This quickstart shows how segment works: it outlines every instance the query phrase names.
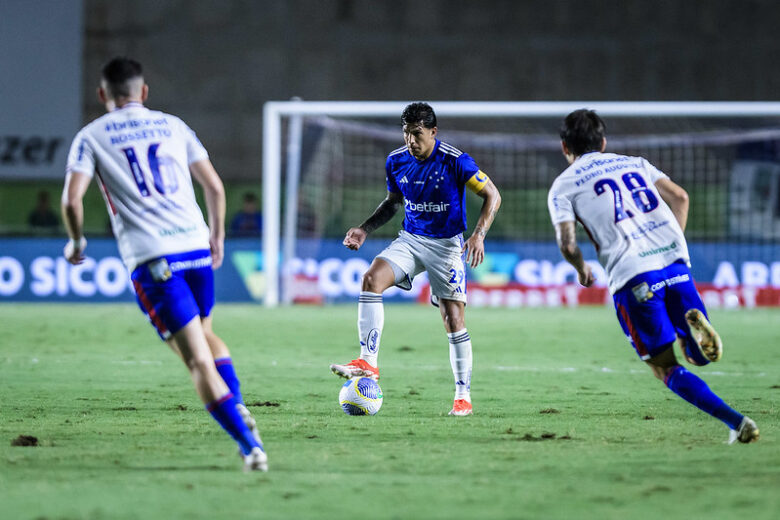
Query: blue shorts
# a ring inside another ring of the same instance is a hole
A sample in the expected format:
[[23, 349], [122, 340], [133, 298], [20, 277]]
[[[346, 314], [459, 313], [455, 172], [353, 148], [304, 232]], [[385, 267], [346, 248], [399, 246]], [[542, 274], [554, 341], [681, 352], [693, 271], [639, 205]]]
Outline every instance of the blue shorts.
[[164, 256], [147, 262], [135, 268], [131, 276], [139, 306], [164, 340], [181, 329], [196, 316], [205, 317], [209, 316], [215, 301], [212, 262], [208, 249]]
[[634, 277], [613, 295], [618, 320], [625, 334], [642, 360], [646, 360], [662, 353], [679, 337], [683, 339], [687, 355], [699, 365], [710, 363], [697, 348], [688, 348], [688, 345], [696, 345], [684, 314], [689, 310], [695, 308], [707, 315], [704, 305], [696, 289], [689, 269], [685, 263], [678, 261], [662, 269], [641, 274]]

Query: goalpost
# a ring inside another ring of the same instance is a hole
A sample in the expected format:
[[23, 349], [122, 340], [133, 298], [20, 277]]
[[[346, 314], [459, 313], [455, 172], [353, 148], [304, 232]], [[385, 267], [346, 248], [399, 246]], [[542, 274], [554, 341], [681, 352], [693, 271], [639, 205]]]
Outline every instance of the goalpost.
[[[532, 159], [524, 158], [524, 175], [541, 163], [545, 169], [552, 171], [545, 154], [557, 153], [557, 129], [565, 114], [580, 108], [594, 109], [607, 120], [609, 149], [621, 153], [659, 150], [681, 165], [703, 161], [714, 168], [721, 168], [719, 152], [706, 151], [707, 160], [699, 158], [696, 151], [708, 147], [733, 147], [756, 141], [780, 142], [780, 102], [462, 102], [440, 101], [430, 103], [440, 120], [447, 119], [447, 128], [439, 128], [446, 141], [451, 134], [482, 165], [483, 158], [472, 152], [471, 146], [487, 146], [495, 156], [489, 159], [504, 169], [516, 168], [518, 159], [511, 154], [535, 152]], [[408, 102], [385, 102], [309, 101], [293, 100], [265, 102], [263, 118], [263, 223], [262, 256], [265, 285], [264, 305], [272, 307], [293, 301], [290, 291], [281, 290], [290, 284], [281, 277], [283, 264], [295, 257], [298, 232], [300, 182], [304, 152], [303, 148], [304, 124], [311, 121], [318, 125], [318, 137], [330, 132], [337, 136], [319, 147], [348, 147], [340, 139], [373, 139], [383, 144], [371, 153], [380, 164], [378, 171], [366, 172], [380, 176], [387, 152], [403, 144], [400, 126], [400, 114]], [[359, 151], [338, 163], [317, 167], [312, 175], [344, 167], [347, 160], [364, 161], [365, 152]], [[528, 121], [544, 121], [544, 125], [519, 130], [508, 123], [506, 132], [495, 132], [496, 121], [520, 123]], [[780, 171], [773, 173], [767, 188], [780, 201]], [[343, 185], [332, 184], [318, 189], [324, 204], [329, 191], [345, 189]], [[318, 222], [309, 226], [308, 233], [323, 234], [329, 222]], [[452, 128], [450, 120], [478, 122], [465, 130]], [[535, 199], [543, 192], [544, 182], [537, 182], [532, 188]], [[624, 121], [625, 129], [611, 133], [616, 121]], [[755, 225], [759, 228], [773, 222], [769, 215]], [[285, 218], [281, 219], [283, 178]], [[726, 123], [709, 127], [707, 119]], [[732, 207], [740, 201], [729, 199], [726, 206]], [[653, 121], [667, 121], [664, 125], [655, 128]], [[530, 230], [523, 236], [535, 238], [534, 231]], [[712, 180], [705, 179], [702, 184], [713, 184]], [[703, 230], [703, 238], [713, 231]], [[375, 206], [380, 199], [368, 201]], [[383, 185], [377, 177], [373, 183]], [[355, 200], [364, 198], [358, 193]], [[775, 239], [768, 235], [759, 238]]]

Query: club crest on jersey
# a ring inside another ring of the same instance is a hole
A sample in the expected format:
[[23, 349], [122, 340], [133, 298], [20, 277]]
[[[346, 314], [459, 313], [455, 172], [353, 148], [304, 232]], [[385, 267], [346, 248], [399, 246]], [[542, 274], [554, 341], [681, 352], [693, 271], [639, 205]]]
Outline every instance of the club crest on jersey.
[[653, 293], [647, 283], [644, 282], [632, 288], [632, 291], [637, 301], [640, 303], [646, 302], [648, 300], [653, 297]]
[[376, 353], [378, 349], [379, 330], [375, 328], [370, 330], [366, 338], [366, 347], [368, 352], [372, 354]]

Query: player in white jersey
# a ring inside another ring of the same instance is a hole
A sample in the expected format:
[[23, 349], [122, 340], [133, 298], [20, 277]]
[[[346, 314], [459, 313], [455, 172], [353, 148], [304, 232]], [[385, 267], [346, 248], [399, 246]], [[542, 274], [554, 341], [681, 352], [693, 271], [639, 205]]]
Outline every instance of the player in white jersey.
[[729, 428], [729, 442], [751, 442], [758, 439], [759, 431], [754, 421], [734, 410], [709, 389], [706, 383], [677, 362], [673, 347], [678, 340], [684, 356], [693, 365], [702, 365], [719, 360], [722, 353], [721, 340], [709, 322], [706, 310], [696, 290], [689, 268], [689, 256], [683, 232], [687, 221], [688, 196], [685, 190], [643, 158], [606, 153], [605, 124], [595, 112], [581, 108], [565, 117], [561, 131], [562, 151], [570, 165], [553, 183], [548, 195], [548, 205], [561, 254], [577, 271], [579, 282], [586, 287], [595, 282], [591, 270], [584, 260], [575, 238], [575, 221], [580, 222], [595, 245], [600, 262], [606, 270], [609, 290], [612, 295], [621, 327], [640, 358], [648, 364], [654, 375], [665, 383], [669, 389], [698, 408], [723, 421]]
[[[222, 264], [224, 243], [225, 198], [223, 185], [204, 148], [190, 128], [177, 117], [144, 107], [148, 92], [139, 62], [126, 58], [115, 58], [103, 67], [98, 96], [108, 113], [87, 125], [76, 135], [69, 154], [62, 203], [63, 218], [69, 237], [63, 253], [70, 263], [77, 264], [83, 261], [87, 242], [83, 234], [83, 196], [95, 174], [106, 202], [121, 256], [131, 274], [139, 305], [159, 334], [182, 359], [189, 370], [198, 395], [214, 418], [238, 443], [245, 470], [267, 470], [267, 459], [254, 420], [244, 404], [229, 351], [224, 343], [212, 330], [211, 310], [214, 304], [213, 271]], [[203, 187], [209, 220], [208, 226], [195, 199], [192, 177]]]

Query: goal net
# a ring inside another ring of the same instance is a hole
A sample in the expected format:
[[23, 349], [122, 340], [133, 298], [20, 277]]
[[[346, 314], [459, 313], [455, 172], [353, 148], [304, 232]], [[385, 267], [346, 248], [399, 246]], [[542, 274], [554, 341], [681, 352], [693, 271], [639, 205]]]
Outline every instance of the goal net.
[[[780, 103], [431, 103], [438, 116], [439, 138], [470, 154], [502, 192], [503, 204], [487, 238], [488, 263], [470, 277], [486, 287], [503, 285], [543, 287], [570, 284], [572, 275], [559, 258], [547, 210], [547, 192], [554, 178], [566, 167], [557, 134], [562, 118], [572, 110], [584, 107], [596, 109], [607, 123], [608, 151], [645, 157], [689, 192], [691, 203], [686, 237], [701, 257], [710, 258], [708, 251], [721, 251], [705, 271], [704, 282], [729, 289], [780, 285]], [[404, 211], [371, 235], [364, 251], [351, 254], [339, 246], [347, 229], [362, 222], [386, 195], [384, 164], [388, 153], [404, 144], [399, 116], [406, 103], [295, 102], [266, 104], [264, 146], [264, 235], [263, 264], [266, 284], [265, 303], [304, 301], [334, 301], [353, 296], [367, 262], [397, 234]], [[472, 229], [479, 212], [481, 199], [467, 193], [468, 229]], [[334, 270], [323, 272], [321, 264], [330, 260]], [[745, 295], [737, 293], [737, 299], [745, 304]], [[341, 285], [340, 291], [327, 290], [333, 285]], [[580, 242], [588, 249], [586, 236]]]

